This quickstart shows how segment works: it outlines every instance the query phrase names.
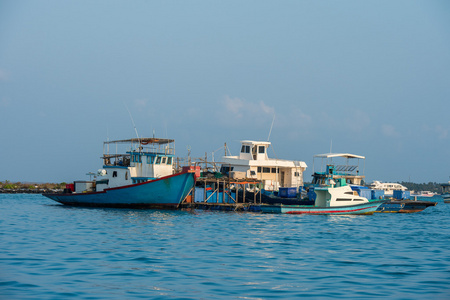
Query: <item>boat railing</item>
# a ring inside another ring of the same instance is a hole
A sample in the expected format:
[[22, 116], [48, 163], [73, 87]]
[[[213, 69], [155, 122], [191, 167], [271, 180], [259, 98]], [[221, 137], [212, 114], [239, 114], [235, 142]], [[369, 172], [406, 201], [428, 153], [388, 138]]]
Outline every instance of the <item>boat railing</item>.
[[103, 159], [105, 167], [106, 166], [121, 166], [126, 167], [130, 166], [130, 154], [106, 154], [102, 157]]
[[347, 174], [353, 173], [354, 172], [358, 172], [358, 166], [346, 165], [336, 165], [335, 168], [336, 172], [341, 172]]
[[164, 146], [166, 147], [157, 146], [153, 145], [151, 146], [146, 146], [142, 147], [141, 152], [146, 153], [160, 154], [167, 155], [175, 155], [175, 151], [174, 147]]

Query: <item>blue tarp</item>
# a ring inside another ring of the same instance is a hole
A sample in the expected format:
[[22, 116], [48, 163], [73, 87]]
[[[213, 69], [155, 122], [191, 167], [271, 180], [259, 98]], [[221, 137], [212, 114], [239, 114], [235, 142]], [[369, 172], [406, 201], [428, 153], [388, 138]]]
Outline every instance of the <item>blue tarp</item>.
[[384, 190], [372, 190], [372, 199], [380, 199], [384, 198]]
[[393, 194], [393, 198], [400, 200], [401, 199], [409, 199], [410, 197], [410, 191], [404, 191], [398, 190], [394, 190]]
[[297, 188], [293, 187], [288, 187], [290, 188], [279, 188], [279, 190], [278, 194], [280, 197], [287, 198], [296, 198], [297, 196]]

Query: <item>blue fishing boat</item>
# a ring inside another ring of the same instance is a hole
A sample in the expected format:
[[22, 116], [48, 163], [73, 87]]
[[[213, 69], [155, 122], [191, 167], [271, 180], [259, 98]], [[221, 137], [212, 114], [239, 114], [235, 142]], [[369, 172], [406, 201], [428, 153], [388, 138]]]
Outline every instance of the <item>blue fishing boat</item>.
[[[151, 208], [177, 208], [190, 194], [195, 184], [195, 173], [188, 171], [174, 174], [174, 140], [153, 138], [136, 138], [126, 140], [108, 141], [104, 143], [103, 167], [96, 172], [94, 180], [84, 181], [76, 181], [72, 184], [68, 184], [63, 193], [43, 195], [62, 204], [76, 206], [114, 207]], [[130, 149], [123, 154], [110, 154], [109, 149], [111, 144], [115, 144], [117, 149], [119, 144], [131, 144]]]

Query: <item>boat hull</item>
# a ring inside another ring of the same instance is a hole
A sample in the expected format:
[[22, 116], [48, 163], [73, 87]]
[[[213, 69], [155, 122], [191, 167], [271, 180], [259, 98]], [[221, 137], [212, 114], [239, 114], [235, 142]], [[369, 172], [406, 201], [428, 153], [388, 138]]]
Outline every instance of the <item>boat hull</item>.
[[153, 180], [142, 183], [120, 187], [107, 189], [101, 192], [85, 193], [44, 194], [43, 195], [53, 200], [65, 205], [78, 206], [103, 207], [132, 208], [177, 208], [181, 202], [185, 199], [193, 187], [195, 183], [194, 173], [187, 172], [172, 175]]
[[302, 205], [261, 205], [260, 208], [263, 213], [293, 214], [300, 214], [323, 215], [333, 215], [366, 214], [370, 215], [374, 213], [380, 205], [384, 203], [384, 200], [380, 200], [378, 201], [368, 202], [360, 204], [347, 206], [321, 207]]
[[450, 203], [450, 194], [448, 193], [444, 193], [446, 194], [442, 194], [442, 196], [444, 203]]
[[378, 213], [413, 213], [422, 211], [430, 206], [436, 206], [437, 202], [428, 201], [406, 200], [391, 200], [381, 205], [376, 211]]

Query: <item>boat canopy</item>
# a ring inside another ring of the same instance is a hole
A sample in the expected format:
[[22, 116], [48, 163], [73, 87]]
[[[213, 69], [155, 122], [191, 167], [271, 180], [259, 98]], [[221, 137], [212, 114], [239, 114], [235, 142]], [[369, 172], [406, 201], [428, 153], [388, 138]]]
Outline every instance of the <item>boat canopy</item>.
[[104, 144], [123, 143], [139, 143], [144, 145], [149, 144], [167, 144], [172, 143], [175, 141], [172, 139], [152, 138], [134, 138], [130, 139], [122, 140], [108, 141], [104, 142]]
[[363, 156], [346, 153], [325, 153], [327, 154], [322, 154], [314, 155], [314, 157], [327, 158], [339, 157], [348, 158], [352, 158], [365, 159], [365, 157]]
[[244, 140], [240, 142], [243, 144], [260, 145], [267, 145], [265, 146], [271, 145], [271, 142], [265, 141], [256, 141], [248, 140]]

